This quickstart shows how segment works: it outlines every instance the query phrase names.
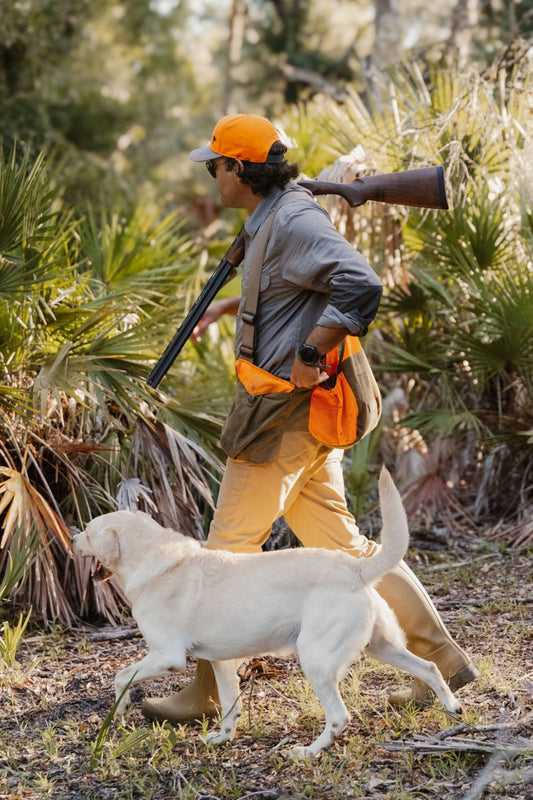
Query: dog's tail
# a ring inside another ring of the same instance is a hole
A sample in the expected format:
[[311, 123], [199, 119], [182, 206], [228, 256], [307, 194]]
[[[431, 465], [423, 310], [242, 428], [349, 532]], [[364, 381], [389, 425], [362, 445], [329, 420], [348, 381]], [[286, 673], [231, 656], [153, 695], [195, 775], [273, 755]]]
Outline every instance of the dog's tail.
[[397, 565], [404, 556], [407, 550], [409, 541], [409, 532], [406, 514], [401, 497], [388, 470], [383, 466], [379, 478], [379, 485], [380, 505], [382, 517], [382, 527], [380, 540], [381, 546], [376, 554], [368, 558], [359, 559], [363, 579], [366, 584], [377, 580]]

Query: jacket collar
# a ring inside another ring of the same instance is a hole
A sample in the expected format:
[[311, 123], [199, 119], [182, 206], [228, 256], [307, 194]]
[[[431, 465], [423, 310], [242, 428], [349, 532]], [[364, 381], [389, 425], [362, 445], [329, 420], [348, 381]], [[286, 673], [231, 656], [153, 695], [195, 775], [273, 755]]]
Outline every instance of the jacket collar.
[[268, 195], [262, 198], [259, 204], [246, 221], [244, 225], [245, 232], [251, 237], [253, 237], [264, 222], [273, 206], [284, 190], [274, 187]]
[[283, 190], [275, 186], [268, 195], [262, 198], [259, 204], [248, 218], [244, 224], [245, 233], [252, 238], [255, 235], [268, 216], [270, 212], [283, 194], [294, 191], [303, 193], [311, 198], [313, 194], [291, 180]]

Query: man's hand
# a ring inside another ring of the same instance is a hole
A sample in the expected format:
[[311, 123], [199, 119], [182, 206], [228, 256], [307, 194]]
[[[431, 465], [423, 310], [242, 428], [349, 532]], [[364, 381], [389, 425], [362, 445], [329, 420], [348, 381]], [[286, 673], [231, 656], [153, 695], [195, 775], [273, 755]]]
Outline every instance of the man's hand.
[[214, 301], [207, 309], [205, 313], [191, 334], [191, 339], [194, 343], [198, 343], [207, 329], [212, 323], [216, 322], [225, 314], [236, 315], [240, 300], [240, 296]]
[[327, 372], [323, 371], [318, 367], [308, 366], [304, 364], [297, 356], [292, 367], [290, 380], [296, 388], [313, 388], [323, 382], [328, 380], [329, 376]]
[[[309, 366], [303, 363], [300, 358], [296, 355], [292, 368], [290, 381], [298, 388], [313, 388], [327, 380], [330, 376], [326, 370], [319, 367]], [[320, 354], [326, 353], [333, 349], [350, 331], [340, 328], [329, 328], [321, 326], [316, 326], [306, 339], [305, 343], [316, 347]]]

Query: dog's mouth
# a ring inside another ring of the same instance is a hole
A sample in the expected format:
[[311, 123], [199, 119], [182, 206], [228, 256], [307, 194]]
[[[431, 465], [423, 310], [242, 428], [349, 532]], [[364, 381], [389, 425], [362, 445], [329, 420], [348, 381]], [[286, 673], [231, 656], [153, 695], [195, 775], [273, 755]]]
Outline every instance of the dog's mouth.
[[104, 582], [110, 579], [113, 575], [112, 571], [105, 567], [100, 561], [96, 561], [96, 563], [92, 575], [94, 582]]

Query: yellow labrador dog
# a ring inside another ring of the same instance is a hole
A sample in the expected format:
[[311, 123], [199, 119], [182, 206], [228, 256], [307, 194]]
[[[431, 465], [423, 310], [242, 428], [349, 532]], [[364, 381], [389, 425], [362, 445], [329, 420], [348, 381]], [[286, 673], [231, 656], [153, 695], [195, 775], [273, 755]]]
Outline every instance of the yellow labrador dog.
[[[350, 719], [337, 687], [349, 665], [365, 652], [382, 662], [401, 668], [430, 686], [449, 712], [460, 712], [460, 705], [434, 664], [416, 657], [406, 649], [404, 636], [393, 612], [376, 591], [373, 585], [402, 559], [408, 546], [408, 528], [402, 501], [388, 471], [383, 467], [379, 482], [382, 518], [381, 547], [373, 557], [357, 559], [341, 551], [304, 548], [249, 554], [207, 550], [199, 542], [159, 525], [143, 512], [116, 511], [96, 518], [73, 541], [74, 551], [82, 556], [95, 556], [117, 579], [131, 603], [132, 612], [150, 650], [144, 658], [118, 672], [115, 679], [116, 697], [120, 696], [130, 681], [134, 683], [169, 674], [185, 667], [187, 655], [211, 661], [216, 676], [222, 712], [222, 727], [208, 736], [209, 742], [218, 743], [233, 739], [241, 705], [234, 659], [266, 653], [297, 653], [305, 676], [325, 709], [325, 728], [309, 746], [292, 750], [291, 755], [302, 758], [314, 756], [332, 743]], [[118, 713], [124, 713], [130, 699], [127, 691], [119, 704]]]

